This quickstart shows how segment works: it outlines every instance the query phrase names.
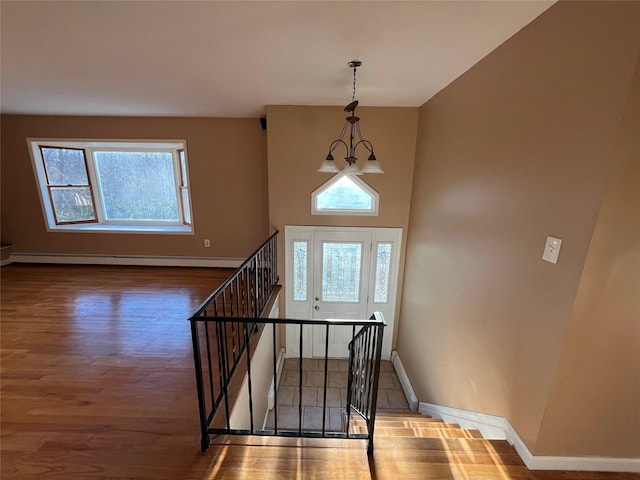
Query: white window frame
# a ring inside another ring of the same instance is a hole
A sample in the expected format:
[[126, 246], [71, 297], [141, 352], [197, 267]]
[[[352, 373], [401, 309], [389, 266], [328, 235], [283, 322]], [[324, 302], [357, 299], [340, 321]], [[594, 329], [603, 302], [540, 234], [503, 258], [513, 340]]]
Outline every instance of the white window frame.
[[[379, 194], [370, 186], [365, 182], [356, 176], [352, 175], [348, 175], [341, 172], [335, 175], [311, 193], [311, 211], [312, 215], [342, 215], [365, 216], [378, 216]], [[372, 200], [372, 205], [371, 209], [322, 209], [317, 207], [317, 197], [340, 180], [345, 175], [371, 196]]]
[[[31, 157], [46, 225], [48, 231], [81, 232], [149, 233], [194, 234], [193, 226], [186, 140], [87, 140], [32, 138], [27, 138], [27, 144]], [[105, 218], [102, 195], [97, 177], [93, 152], [107, 149], [109, 151], [130, 152], [152, 151], [157, 152], [167, 152], [172, 154], [173, 167], [179, 218], [178, 221], [130, 221], [124, 220], [110, 221]], [[47, 147], [77, 149], [84, 150], [87, 174], [92, 195], [95, 220], [66, 223], [57, 223], [53, 206], [49, 191], [41, 148]], [[180, 151], [184, 151], [184, 163], [180, 157]], [[187, 194], [187, 202], [183, 202], [185, 190]], [[183, 185], [183, 173], [187, 183]], [[185, 219], [185, 212], [190, 218]]]

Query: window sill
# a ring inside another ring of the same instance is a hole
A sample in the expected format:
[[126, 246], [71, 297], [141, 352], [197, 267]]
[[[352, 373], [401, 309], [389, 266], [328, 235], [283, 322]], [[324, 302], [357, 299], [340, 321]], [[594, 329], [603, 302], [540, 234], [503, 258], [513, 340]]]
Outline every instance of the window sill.
[[74, 224], [72, 225], [59, 225], [47, 228], [51, 232], [70, 232], [93, 233], [128, 233], [145, 234], [149, 233], [154, 234], [193, 234], [193, 228], [190, 226], [180, 226], [176, 225], [170, 226], [148, 225], [150, 226], [138, 225], [116, 225], [94, 224]]

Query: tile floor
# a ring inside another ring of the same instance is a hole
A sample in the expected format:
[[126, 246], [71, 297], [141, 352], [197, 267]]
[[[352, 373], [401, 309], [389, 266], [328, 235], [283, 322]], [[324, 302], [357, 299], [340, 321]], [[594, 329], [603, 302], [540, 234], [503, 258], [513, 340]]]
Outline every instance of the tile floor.
[[[323, 411], [324, 359], [303, 359], [302, 378], [302, 428], [308, 430], [322, 430]], [[277, 393], [278, 413], [278, 429], [297, 429], [300, 400], [300, 373], [298, 367], [299, 358], [288, 358], [285, 362]], [[340, 431], [342, 427], [342, 414], [346, 402], [348, 361], [329, 359], [328, 364], [325, 422], [326, 430]], [[410, 412], [409, 408], [397, 376], [391, 362], [382, 360], [378, 394], [377, 412]], [[274, 410], [270, 410], [265, 428], [274, 429]]]

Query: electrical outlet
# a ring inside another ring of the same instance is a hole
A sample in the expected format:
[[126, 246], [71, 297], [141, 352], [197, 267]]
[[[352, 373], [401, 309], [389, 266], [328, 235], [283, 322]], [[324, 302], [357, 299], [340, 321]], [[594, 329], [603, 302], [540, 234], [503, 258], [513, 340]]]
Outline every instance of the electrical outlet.
[[204, 239], [204, 245], [205, 247], [209, 247], [211, 246], [210, 239]]

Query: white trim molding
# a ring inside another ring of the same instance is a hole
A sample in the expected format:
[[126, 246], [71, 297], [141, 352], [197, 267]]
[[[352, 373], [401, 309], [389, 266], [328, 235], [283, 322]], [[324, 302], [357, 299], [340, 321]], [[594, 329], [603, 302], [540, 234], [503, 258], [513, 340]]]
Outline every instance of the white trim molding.
[[534, 456], [506, 418], [438, 405], [420, 402], [418, 411], [424, 415], [442, 419], [447, 422], [459, 424], [462, 428], [479, 430], [485, 439], [498, 439], [507, 440], [515, 449], [526, 465], [531, 470], [562, 470], [616, 472], [625, 472], [640, 473], [640, 458], [581, 457], [543, 456]]
[[84, 255], [72, 254], [46, 254], [12, 253], [9, 259], [10, 263], [32, 263], [65, 264], [106, 265], [154, 266], [208, 267], [229, 268], [237, 268], [246, 260], [241, 258], [211, 257], [155, 256], [111, 255], [94, 255], [88, 254]]
[[515, 431], [505, 418], [486, 414], [421, 402], [418, 409], [421, 414], [441, 419], [448, 423], [452, 423], [459, 424], [461, 428], [468, 429], [475, 429], [479, 430], [485, 439], [509, 440], [508, 435], [508, 429]]
[[412, 386], [409, 378], [403, 366], [397, 351], [393, 351], [391, 355], [391, 360], [401, 385], [407, 401], [412, 412], [417, 412], [419, 403], [417, 396]]

